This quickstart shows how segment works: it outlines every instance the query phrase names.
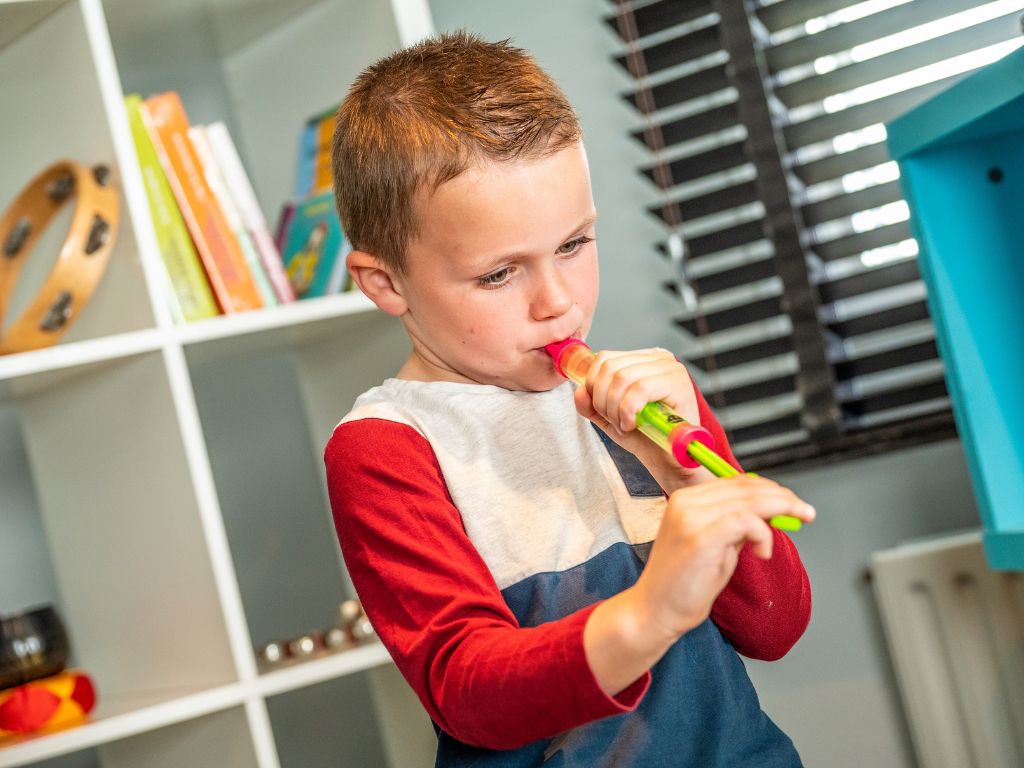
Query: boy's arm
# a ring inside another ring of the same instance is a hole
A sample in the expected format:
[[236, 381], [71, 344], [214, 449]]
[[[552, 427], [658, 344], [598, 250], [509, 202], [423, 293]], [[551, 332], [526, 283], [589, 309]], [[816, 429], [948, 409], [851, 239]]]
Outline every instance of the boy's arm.
[[[766, 561], [752, 554], [749, 546], [743, 547], [733, 577], [714, 603], [711, 618], [739, 653], [751, 658], [770, 661], [783, 657], [803, 634], [810, 620], [811, 594], [808, 577], [795, 546], [784, 532], [773, 529], [774, 539], [772, 557]], [[711, 432], [716, 442], [716, 451], [739, 471], [743, 471], [732, 452], [724, 431], [702, 394], [695, 386], [701, 425]]]
[[332, 511], [345, 562], [363, 605], [379, 637], [434, 721], [446, 732], [464, 742], [493, 749], [511, 749], [605, 716], [633, 710], [646, 690], [651, 677], [647, 672], [613, 698], [602, 692], [584, 654], [583, 629], [597, 603], [560, 620], [531, 628], [519, 627], [486, 566], [463, 529], [460, 515], [450, 498], [435, 457], [427, 441], [411, 427], [377, 418], [340, 424], [324, 451]]

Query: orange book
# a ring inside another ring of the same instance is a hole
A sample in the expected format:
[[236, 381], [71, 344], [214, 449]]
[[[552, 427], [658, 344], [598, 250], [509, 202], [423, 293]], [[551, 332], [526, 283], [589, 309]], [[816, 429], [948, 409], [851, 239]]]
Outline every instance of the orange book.
[[224, 313], [233, 313], [259, 308], [263, 305], [255, 280], [248, 267], [244, 253], [205, 179], [199, 159], [188, 137], [188, 118], [177, 92], [166, 92], [145, 100], [142, 111], [144, 120], [191, 236], [205, 268], [215, 295]]

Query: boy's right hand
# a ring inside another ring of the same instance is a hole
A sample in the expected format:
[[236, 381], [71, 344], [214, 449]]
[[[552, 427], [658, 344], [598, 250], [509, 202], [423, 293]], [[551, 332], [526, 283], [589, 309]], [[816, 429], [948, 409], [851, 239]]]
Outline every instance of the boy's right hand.
[[645, 568], [634, 585], [600, 603], [589, 617], [583, 634], [585, 653], [597, 681], [604, 691], [614, 697], [650, 669], [681, 636], [700, 625], [710, 615], [712, 606], [733, 575], [742, 547], [749, 542], [757, 556], [767, 559], [772, 555], [774, 533], [766, 521], [776, 514], [790, 514], [806, 522], [813, 520], [816, 512], [791, 491], [768, 479], [742, 475], [681, 488], [671, 494]]
[[700, 624], [710, 615], [712, 604], [728, 583], [735, 569], [742, 546], [749, 542], [758, 557], [771, 558], [774, 535], [767, 522], [773, 515], [788, 514], [810, 523], [815, 517], [815, 510], [790, 490], [769, 479], [740, 475], [677, 490], [671, 495], [645, 568], [633, 589], [640, 621], [669, 644]]

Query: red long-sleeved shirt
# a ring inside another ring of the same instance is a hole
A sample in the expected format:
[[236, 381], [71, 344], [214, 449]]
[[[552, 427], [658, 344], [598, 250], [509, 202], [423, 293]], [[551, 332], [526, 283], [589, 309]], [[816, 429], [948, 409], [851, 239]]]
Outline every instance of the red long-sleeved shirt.
[[[382, 642], [432, 718], [442, 730], [461, 741], [494, 749], [511, 749], [603, 717], [631, 711], [651, 684], [649, 671], [616, 697], [608, 697], [599, 687], [583, 653], [583, 628], [596, 602], [558, 620], [521, 628], [466, 530], [450, 496], [440, 466], [427, 440], [409, 425], [372, 417], [339, 424], [325, 450], [328, 486], [339, 541], [352, 581]], [[802, 634], [810, 618], [810, 586], [794, 545], [784, 533], [775, 531], [773, 557], [765, 562], [744, 547], [732, 580], [714, 603], [711, 619], [738, 652], [752, 658], [772, 660], [782, 657]], [[718, 452], [739, 470], [721, 426], [698, 391], [700, 422], [715, 436]]]

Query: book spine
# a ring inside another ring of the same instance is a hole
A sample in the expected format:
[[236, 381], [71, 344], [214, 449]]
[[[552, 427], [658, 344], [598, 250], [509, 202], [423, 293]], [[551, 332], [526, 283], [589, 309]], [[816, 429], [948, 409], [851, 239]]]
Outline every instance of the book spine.
[[167, 276], [172, 310], [177, 320], [189, 322], [218, 315], [218, 309], [207, 278], [152, 143], [143, 121], [140, 109], [143, 99], [137, 94], [129, 94], [125, 99], [133, 139], [151, 213], [157, 243]]
[[295, 199], [302, 199], [311, 193], [314, 185], [315, 161], [317, 150], [317, 133], [315, 125], [307, 125], [304, 129], [300, 142], [298, 163], [294, 195]]
[[203, 126], [191, 126], [188, 130], [188, 136], [199, 160], [204, 177], [232, 232], [241, 247], [247, 266], [255, 281], [262, 300], [265, 306], [276, 306], [279, 302], [257, 254], [251, 238], [243, 223], [236, 204], [227, 186]]
[[331, 113], [320, 121], [317, 126], [317, 152], [315, 165], [314, 192], [318, 193], [333, 189], [333, 176], [332, 157], [331, 153], [335, 123], [335, 115]]
[[243, 223], [252, 238], [262, 264], [280, 302], [293, 302], [296, 298], [284, 269], [279, 250], [271, 236], [267, 222], [226, 125], [220, 121], [206, 127], [206, 133], [229, 191], [237, 204]]
[[167, 178], [207, 273], [216, 298], [225, 314], [259, 308], [263, 304], [256, 283], [245, 262], [245, 258], [204, 178], [194, 149], [187, 135], [188, 119], [177, 92], [168, 92], [144, 100], [141, 111]]
[[279, 216], [277, 228], [274, 241], [277, 248], [278, 252], [282, 254], [282, 261], [289, 236], [289, 230], [295, 214], [296, 208], [294, 203], [288, 202], [283, 205]]

